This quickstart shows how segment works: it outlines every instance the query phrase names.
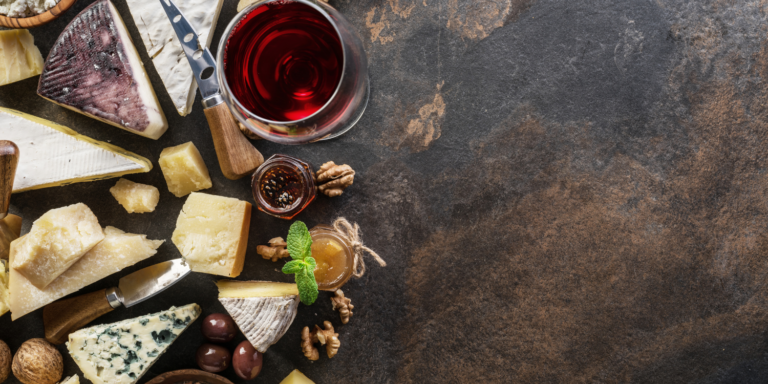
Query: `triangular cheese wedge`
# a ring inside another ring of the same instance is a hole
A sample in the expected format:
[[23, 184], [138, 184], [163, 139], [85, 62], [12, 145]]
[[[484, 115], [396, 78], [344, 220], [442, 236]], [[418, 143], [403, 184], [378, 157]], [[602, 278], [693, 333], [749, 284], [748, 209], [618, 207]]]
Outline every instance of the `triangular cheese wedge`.
[[69, 335], [67, 346], [70, 354], [83, 373], [85, 378], [96, 384], [131, 384], [137, 382], [169, 347], [173, 342], [202, 313], [198, 304], [190, 304], [179, 308], [173, 307], [168, 310], [111, 324], [100, 325], [79, 330]]
[[296, 315], [299, 302], [298, 288], [296, 284], [255, 281], [220, 281], [216, 283], [219, 288], [219, 300], [243, 333], [256, 350], [263, 353], [283, 336], [292, 323]]
[[[179, 114], [185, 116], [190, 113], [195, 99], [197, 88], [191, 68], [169, 19], [158, 0], [127, 0], [128, 7], [136, 25], [145, 47]], [[223, 0], [186, 0], [175, 2], [179, 8], [198, 34], [199, 41], [206, 47], [210, 46]]]
[[20, 157], [13, 185], [13, 193], [80, 182], [105, 179], [134, 173], [149, 172], [152, 168], [151, 162], [145, 158], [116, 146], [81, 135], [68, 128], [40, 118], [10, 109], [0, 107], [0, 138], [12, 141], [19, 147]]
[[121, 17], [110, 0], [98, 0], [86, 8], [70, 22], [51, 49], [46, 61], [39, 81], [38, 94], [62, 106], [139, 135], [154, 139], [159, 138], [166, 130], [168, 125], [146, 73]]
[[22, 275], [13, 269], [10, 270], [10, 308], [13, 321], [33, 311], [128, 267], [148, 258], [157, 253], [156, 249], [165, 241], [161, 240], [148, 240], [145, 235], [130, 234], [113, 227], [105, 227], [104, 232], [106, 237], [66, 271], [42, 290], [36, 287]]

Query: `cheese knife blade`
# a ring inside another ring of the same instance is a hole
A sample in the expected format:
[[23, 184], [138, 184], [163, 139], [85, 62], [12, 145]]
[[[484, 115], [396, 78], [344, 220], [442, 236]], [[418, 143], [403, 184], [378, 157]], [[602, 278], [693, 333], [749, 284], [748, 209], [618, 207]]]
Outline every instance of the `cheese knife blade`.
[[[191, 270], [182, 259], [175, 259], [150, 266], [130, 274], [124, 277], [119, 280], [118, 288], [114, 290], [116, 295], [116, 299], [126, 307], [130, 307], [146, 300], [158, 294], [171, 286], [189, 274]], [[109, 300], [110, 289], [107, 294]], [[111, 306], [114, 302], [110, 301]]]

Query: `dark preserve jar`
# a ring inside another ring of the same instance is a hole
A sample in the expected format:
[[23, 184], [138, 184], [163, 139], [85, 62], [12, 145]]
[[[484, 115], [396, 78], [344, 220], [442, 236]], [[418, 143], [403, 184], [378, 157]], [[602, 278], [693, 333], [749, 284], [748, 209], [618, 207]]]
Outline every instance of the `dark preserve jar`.
[[254, 173], [252, 177], [252, 190], [258, 209], [270, 215], [284, 219], [291, 219], [303, 210], [316, 197], [316, 188], [314, 178], [314, 172], [310, 164], [299, 159], [277, 153], [265, 161]]

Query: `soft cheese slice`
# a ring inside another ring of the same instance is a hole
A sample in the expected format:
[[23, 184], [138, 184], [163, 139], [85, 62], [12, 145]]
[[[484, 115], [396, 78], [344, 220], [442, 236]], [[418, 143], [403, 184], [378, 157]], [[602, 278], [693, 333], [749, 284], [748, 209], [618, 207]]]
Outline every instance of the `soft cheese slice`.
[[0, 259], [0, 317], [2, 316], [10, 310], [9, 280], [9, 276], [8, 261]]
[[110, 0], [98, 0], [83, 10], [65, 29], [52, 48], [46, 61], [38, 88], [39, 95], [62, 106], [139, 135], [154, 139], [159, 138], [166, 130], [168, 125], [146, 73], [121, 17]]
[[4, 85], [39, 75], [43, 67], [43, 59], [41, 53], [34, 43], [34, 38], [28, 30], [20, 29], [0, 31], [0, 85]]
[[194, 192], [189, 195], [179, 215], [172, 237], [172, 241], [177, 247], [192, 271], [232, 277], [236, 277], [242, 272], [248, 239], [251, 211], [251, 204], [237, 199]]
[[216, 283], [219, 288], [219, 300], [243, 333], [256, 350], [263, 353], [283, 336], [292, 323], [296, 315], [299, 302], [299, 296], [297, 284], [256, 281], [220, 281]]
[[70, 354], [83, 373], [85, 378], [96, 384], [131, 384], [138, 381], [188, 326], [198, 318], [202, 309], [196, 304], [190, 304], [179, 308], [172, 307], [168, 310], [111, 324], [100, 325], [83, 329], [69, 335], [67, 346]]
[[[175, 32], [159, 1], [155, 0], [127, 0], [128, 7], [136, 25], [145, 47], [179, 114], [184, 117], [191, 112], [197, 89], [193, 73]], [[210, 46], [223, 0], [187, 0], [176, 2], [177, 6], [197, 32], [199, 41], [204, 44], [203, 48]]]
[[14, 240], [11, 250], [13, 260], [10, 264], [12, 268], [21, 273], [36, 287], [43, 289], [76, 262], [97, 244], [103, 240], [105, 236], [97, 218], [89, 208], [83, 202], [65, 207], [49, 210], [34, 222], [30, 231], [23, 239]]
[[11, 268], [10, 275], [10, 287], [11, 293], [10, 306], [13, 321], [33, 311], [139, 262], [157, 254], [156, 250], [164, 241], [146, 239], [146, 235], [130, 234], [113, 227], [105, 227], [104, 232], [106, 237], [76, 263], [43, 290], [37, 288], [21, 274]]
[[18, 192], [68, 184], [111, 178], [134, 173], [149, 172], [152, 168], [151, 162], [147, 159], [113, 145], [83, 136], [68, 128], [40, 118], [10, 109], [0, 107], [0, 138], [12, 141], [18, 146], [21, 154], [14, 179], [13, 192]]

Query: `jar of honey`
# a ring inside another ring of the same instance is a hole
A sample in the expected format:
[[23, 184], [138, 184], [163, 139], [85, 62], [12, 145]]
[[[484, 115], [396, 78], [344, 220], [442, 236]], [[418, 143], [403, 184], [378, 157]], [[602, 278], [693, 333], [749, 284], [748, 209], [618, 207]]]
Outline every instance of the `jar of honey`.
[[316, 189], [312, 166], [308, 163], [296, 158], [285, 155], [276, 154], [265, 161], [254, 173], [252, 177], [252, 188], [253, 196], [259, 210], [273, 216], [284, 219], [291, 219], [303, 210], [316, 196]]
[[341, 287], [349, 280], [353, 273], [355, 253], [353, 248], [347, 239], [339, 233], [332, 227], [325, 225], [317, 225], [310, 230], [312, 240], [311, 253], [317, 264], [314, 274], [318, 285], [319, 290], [333, 291]]

